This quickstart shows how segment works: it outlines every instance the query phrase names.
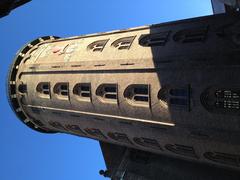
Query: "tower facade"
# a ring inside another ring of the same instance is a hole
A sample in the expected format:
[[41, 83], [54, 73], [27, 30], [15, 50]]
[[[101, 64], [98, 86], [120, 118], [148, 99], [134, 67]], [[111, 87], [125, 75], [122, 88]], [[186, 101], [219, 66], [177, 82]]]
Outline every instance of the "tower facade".
[[240, 70], [240, 25], [239, 14], [231, 15], [222, 14], [179, 21], [110, 32], [65, 38], [61, 38], [50, 36], [37, 39], [25, 45], [17, 54], [9, 73], [8, 82], [9, 101], [13, 110], [21, 121], [34, 130], [46, 133], [52, 133], [59, 132], [73, 134], [101, 141], [168, 156], [239, 170], [240, 164], [240, 121], [239, 117], [240, 111], [240, 88], [239, 84]]

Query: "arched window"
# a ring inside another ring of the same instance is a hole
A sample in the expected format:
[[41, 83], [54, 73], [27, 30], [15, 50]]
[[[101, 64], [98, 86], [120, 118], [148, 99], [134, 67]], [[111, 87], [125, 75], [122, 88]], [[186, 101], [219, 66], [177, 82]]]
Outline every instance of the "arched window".
[[94, 128], [86, 128], [85, 131], [90, 135], [94, 137], [100, 138], [103, 139], [107, 139], [107, 138], [101, 131], [101, 130]]
[[144, 106], [149, 107], [150, 105], [150, 97], [149, 95], [150, 85], [144, 84], [132, 84], [127, 87], [124, 92], [124, 96], [128, 101], [131, 105]]
[[53, 91], [57, 96], [57, 97], [61, 99], [65, 99], [68, 100], [69, 98], [69, 84], [66, 82], [60, 82], [62, 83], [57, 83], [54, 87]]
[[176, 35], [173, 36], [173, 40], [177, 42], [186, 43], [200, 42], [204, 42], [207, 37], [208, 27], [206, 26], [202, 27], [198, 27], [187, 29], [181, 30], [174, 34]]
[[96, 94], [100, 99], [102, 102], [113, 103], [117, 103], [118, 99], [118, 91], [117, 84], [102, 84], [99, 86], [98, 87], [96, 91]]
[[50, 90], [50, 82], [41, 82], [37, 85], [36, 90], [37, 91], [39, 96], [43, 98], [50, 98], [51, 93]]
[[194, 158], [198, 158], [198, 157], [195, 152], [194, 148], [190, 146], [187, 146], [179, 144], [168, 144], [164, 146], [166, 147], [165, 148], [170, 151], [176, 154], [177, 154], [190, 157]]
[[23, 94], [26, 93], [27, 93], [27, 85], [25, 84], [19, 84], [18, 89], [19, 92]]
[[145, 47], [160, 46], [164, 46], [168, 40], [168, 37], [170, 33], [169, 31], [165, 32], [162, 32], [154, 34], [149, 34], [141, 35], [139, 39], [139, 43], [140, 45]]
[[171, 87], [165, 86], [160, 89], [158, 93], [158, 99], [167, 106], [169, 106], [178, 109], [183, 109], [190, 110], [190, 86], [182, 87]]
[[74, 133], [76, 133], [80, 135], [86, 135], [86, 134], [78, 125], [74, 125], [69, 124], [65, 125], [65, 128]]
[[89, 83], [79, 83], [75, 85], [73, 89], [73, 94], [76, 95], [78, 100], [87, 101], [91, 101], [91, 84]]
[[162, 149], [160, 145], [157, 141], [158, 140], [148, 138], [144, 138], [144, 137], [139, 138], [135, 137], [134, 139], [133, 137], [134, 142], [139, 145], [145, 147], [153, 149], [162, 150]]
[[132, 143], [126, 134], [122, 133], [114, 132], [116, 133], [109, 132], [108, 135], [110, 138], [116, 141], [128, 144], [132, 144]]
[[240, 156], [238, 155], [224, 153], [218, 152], [205, 152], [204, 155], [205, 158], [212, 161], [224, 164], [235, 166], [239, 167], [240, 165]]
[[128, 50], [130, 48], [135, 38], [135, 36], [129, 36], [131, 37], [126, 37], [118, 39], [111, 44], [111, 46], [117, 48], [119, 50], [125, 50], [123, 49]]
[[105, 46], [109, 40], [110, 39], [105, 39], [107, 40], [101, 40], [95, 41], [92, 43], [88, 45], [87, 50], [89, 50], [95, 52], [102, 52]]

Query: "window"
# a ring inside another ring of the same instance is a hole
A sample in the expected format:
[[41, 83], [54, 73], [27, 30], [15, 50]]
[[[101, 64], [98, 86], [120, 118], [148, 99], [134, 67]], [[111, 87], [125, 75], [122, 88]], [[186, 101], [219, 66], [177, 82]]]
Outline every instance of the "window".
[[124, 92], [124, 97], [128, 100], [130, 104], [135, 105], [145, 106], [149, 107], [150, 103], [149, 94], [150, 93], [149, 90], [150, 89], [149, 85], [143, 84], [136, 84], [132, 85], [129, 85]]
[[189, 108], [190, 100], [189, 88], [185, 87], [187, 88], [178, 88], [170, 89], [169, 92], [170, 97], [169, 98], [169, 103], [171, 106], [180, 107], [185, 107]]
[[158, 142], [156, 141], [158, 140], [141, 137], [143, 138], [140, 138], [134, 137], [136, 138], [133, 138], [134, 142], [139, 145], [141, 146], [150, 148], [155, 149], [162, 150], [162, 149]]
[[170, 89], [169, 94], [172, 96], [183, 97], [187, 97], [188, 95], [188, 91], [186, 89], [176, 88], [174, 89]]
[[218, 113], [228, 113], [237, 114], [240, 109], [240, 90], [236, 88], [207, 88], [201, 95], [201, 101], [203, 105], [207, 110]]
[[27, 93], [27, 85], [25, 84], [20, 84], [18, 87], [18, 91], [21, 93]]
[[88, 45], [87, 50], [90, 50], [94, 52], [102, 52], [104, 48], [108, 41], [108, 38], [107, 40], [103, 40], [95, 41], [92, 43]]
[[234, 166], [238, 166], [239, 168], [240, 164], [240, 156], [238, 155], [224, 153], [218, 152], [205, 152], [203, 156], [209, 160], [220, 163]]
[[93, 128], [89, 129], [91, 128], [88, 128], [84, 130], [90, 135], [98, 138], [104, 139], [107, 139], [105, 135], [98, 129]]
[[132, 43], [135, 38], [135, 36], [130, 36], [132, 37], [126, 37], [118, 39], [111, 44], [111, 46], [117, 48], [119, 50], [125, 50], [123, 49], [127, 50], [131, 47]]
[[188, 104], [188, 100], [184, 98], [180, 98], [176, 97], [178, 98], [170, 98], [170, 102], [169, 100], [170, 104], [170, 105], [183, 106], [187, 106]]
[[80, 135], [85, 135], [87, 134], [83, 132], [78, 125], [66, 125], [65, 127], [69, 130]]
[[68, 90], [69, 86], [68, 83], [64, 82], [60, 83], [57, 83], [54, 87], [54, 93], [58, 95], [58, 98], [63, 99], [69, 99], [69, 88]]
[[190, 86], [185, 87], [181, 88], [175, 87], [177, 88], [165, 87], [161, 88], [158, 94], [158, 97], [160, 101], [166, 105], [170, 106], [174, 108], [181, 108], [179, 109], [185, 108], [189, 110], [190, 110]]
[[164, 46], [168, 40], [168, 35], [169, 37], [170, 32], [160, 32], [162, 33], [153, 34], [141, 35], [139, 39], [139, 43], [140, 45], [145, 47], [158, 46]]
[[132, 144], [132, 143], [126, 134], [120, 133], [114, 132], [116, 133], [109, 132], [108, 135], [110, 138], [114, 140], [119, 142], [128, 144]]
[[100, 97], [100, 98], [103, 102], [116, 103], [117, 103], [118, 95], [118, 93], [117, 84], [102, 84], [97, 88], [96, 93], [96, 95]]
[[40, 97], [45, 98], [50, 98], [50, 83], [48, 82], [40, 82], [37, 86], [36, 90], [38, 93]]
[[79, 83], [75, 85], [73, 89], [73, 94], [77, 96], [79, 100], [87, 101], [91, 101], [91, 84], [89, 83]]
[[186, 43], [200, 42], [204, 42], [207, 37], [208, 27], [198, 27], [196, 28], [186, 29], [179, 31], [173, 36], [173, 40], [177, 42]]
[[51, 121], [47, 122], [50, 123], [48, 124], [55, 128], [58, 129], [66, 131], [64, 130], [66, 130], [63, 125], [59, 122], [55, 121]]
[[178, 144], [168, 144], [164, 147], [168, 150], [176, 154], [177, 154], [190, 157], [195, 158], [197, 158], [197, 156], [193, 147], [189, 146], [182, 145]]

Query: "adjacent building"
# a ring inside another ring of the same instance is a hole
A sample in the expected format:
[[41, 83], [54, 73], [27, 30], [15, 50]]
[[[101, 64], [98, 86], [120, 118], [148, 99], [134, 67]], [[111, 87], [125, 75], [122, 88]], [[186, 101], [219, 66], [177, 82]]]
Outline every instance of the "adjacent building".
[[26, 3], [30, 2], [32, 0], [1, 0], [0, 3], [0, 18], [5, 16], [7, 15], [14, 9], [25, 4]]

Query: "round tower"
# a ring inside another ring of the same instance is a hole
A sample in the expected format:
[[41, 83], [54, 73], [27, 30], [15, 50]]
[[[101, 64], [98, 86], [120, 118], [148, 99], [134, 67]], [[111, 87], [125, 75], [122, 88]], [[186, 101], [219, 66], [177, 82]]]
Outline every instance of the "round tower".
[[181, 158], [193, 161], [208, 163], [230, 168], [239, 169], [240, 165], [240, 146], [239, 142], [240, 132], [239, 114], [240, 92], [239, 84], [240, 70], [240, 27], [239, 15], [222, 15], [203, 17], [193, 19], [110, 32], [65, 38], [59, 38], [51, 36], [39, 38], [26, 45], [18, 53], [10, 69], [8, 80], [8, 91], [10, 105], [19, 119], [29, 127], [40, 132], [49, 133], [61, 132], [68, 133], [142, 150]]

